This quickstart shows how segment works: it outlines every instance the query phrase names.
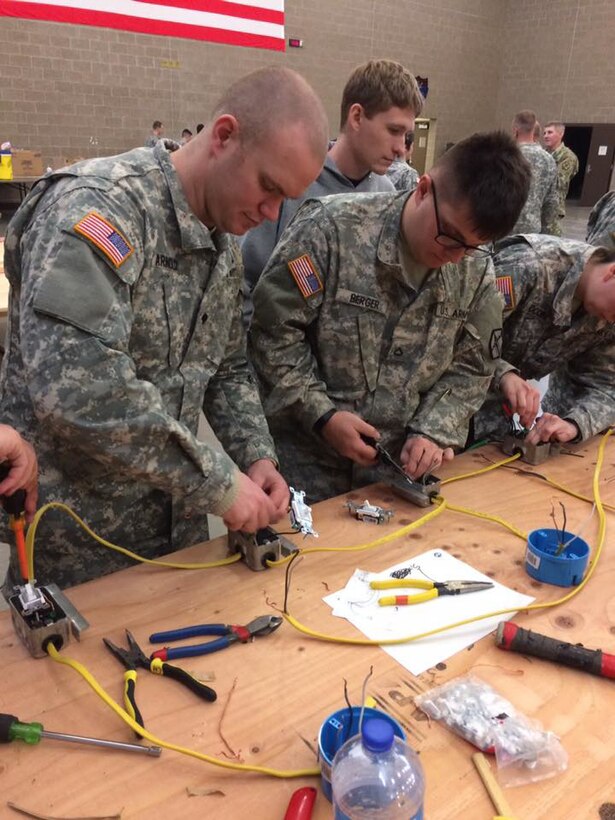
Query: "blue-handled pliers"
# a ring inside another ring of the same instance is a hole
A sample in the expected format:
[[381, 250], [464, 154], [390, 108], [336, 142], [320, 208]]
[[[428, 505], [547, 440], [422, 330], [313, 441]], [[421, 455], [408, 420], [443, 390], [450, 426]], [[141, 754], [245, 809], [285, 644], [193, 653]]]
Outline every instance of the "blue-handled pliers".
[[215, 640], [204, 643], [174, 648], [165, 647], [152, 653], [151, 659], [157, 658], [163, 661], [212, 653], [225, 648], [238, 641], [245, 643], [255, 637], [269, 634], [278, 628], [284, 620], [279, 616], [267, 615], [258, 617], [245, 626], [218, 624], [202, 624], [163, 632], [153, 633], [149, 639], [151, 643], [161, 643], [208, 635], [215, 636], [221, 636]]

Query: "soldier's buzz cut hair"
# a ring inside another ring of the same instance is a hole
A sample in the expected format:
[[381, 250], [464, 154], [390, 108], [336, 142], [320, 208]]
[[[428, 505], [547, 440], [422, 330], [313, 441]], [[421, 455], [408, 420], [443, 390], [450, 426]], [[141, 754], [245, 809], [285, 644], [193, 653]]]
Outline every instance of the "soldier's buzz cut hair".
[[152, 129], [154, 130], [159, 128], [163, 126], [163, 123], [159, 120], [155, 120], [152, 125]]
[[551, 121], [546, 123], [545, 127], [552, 127], [561, 135], [563, 135], [565, 131], [565, 127], [564, 123], [557, 121]]
[[340, 117], [340, 127], [343, 131], [346, 124], [351, 106], [360, 103], [368, 118], [394, 107], [411, 110], [418, 117], [422, 110], [424, 101], [415, 78], [405, 67], [394, 61], [381, 59], [371, 60], [355, 68], [345, 86], [342, 97]]
[[230, 114], [237, 119], [240, 129], [240, 136], [244, 147], [264, 140], [285, 127], [296, 124], [302, 125], [315, 155], [325, 156], [328, 144], [328, 124], [323, 105], [316, 93], [304, 78], [293, 70], [282, 67], [268, 67], [253, 72], [241, 78], [229, 87], [214, 107], [212, 121], [224, 114]]
[[531, 177], [531, 169], [514, 139], [503, 130], [485, 133], [477, 133], [457, 143], [441, 156], [429, 173], [438, 183], [438, 192], [443, 191], [442, 197], [454, 206], [463, 207], [464, 203], [469, 206], [474, 231], [484, 240], [495, 240], [510, 234], [528, 197]]
[[615, 262], [615, 249], [608, 248], [600, 246], [592, 253], [588, 260], [588, 264], [594, 265], [603, 264], [611, 264]]
[[513, 127], [522, 133], [533, 136], [536, 123], [537, 120], [535, 112], [531, 110], [523, 110], [515, 114], [513, 121]]

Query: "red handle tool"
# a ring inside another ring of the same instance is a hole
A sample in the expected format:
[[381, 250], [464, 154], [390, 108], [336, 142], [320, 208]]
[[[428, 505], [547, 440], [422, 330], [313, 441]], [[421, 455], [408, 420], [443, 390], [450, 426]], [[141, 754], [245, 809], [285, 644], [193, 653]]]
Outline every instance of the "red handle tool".
[[297, 790], [292, 795], [283, 820], [310, 820], [316, 798], [317, 790], [313, 787], [305, 787]]
[[520, 627], [513, 622], [509, 621], [499, 623], [496, 635], [496, 643], [499, 648], [524, 654], [531, 655], [575, 668], [598, 676], [615, 679], [615, 656], [601, 651], [588, 649], [580, 645], [575, 645], [533, 632]]

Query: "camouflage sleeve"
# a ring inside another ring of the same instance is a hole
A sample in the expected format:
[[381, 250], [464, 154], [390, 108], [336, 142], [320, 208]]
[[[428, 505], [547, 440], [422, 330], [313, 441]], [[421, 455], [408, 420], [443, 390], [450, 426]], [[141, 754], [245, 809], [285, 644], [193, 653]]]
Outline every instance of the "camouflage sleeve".
[[255, 460], [268, 457], [277, 463], [274, 444], [269, 432], [252, 370], [247, 360], [246, 347], [246, 334], [242, 319], [243, 295], [239, 290], [236, 295], [236, 308], [225, 357], [214, 376], [210, 381], [205, 395], [203, 409], [208, 420], [225, 449], [237, 464], [245, 471]]
[[549, 378], [549, 386], [541, 404], [544, 410], [574, 421], [578, 426], [583, 440], [590, 438], [615, 423], [615, 340], [607, 343], [598, 343], [591, 349], [577, 356], [553, 372]]
[[[139, 378], [129, 350], [132, 322], [131, 286], [138, 279], [142, 263], [141, 229], [138, 214], [101, 191], [81, 190], [64, 195], [58, 203], [38, 212], [22, 242], [21, 345], [32, 405], [40, 423], [56, 440], [70, 442], [70, 446], [97, 462], [106, 475], [120, 474], [172, 494], [190, 496], [193, 504], [222, 515], [234, 502], [238, 487], [238, 468], [226, 454], [217, 452], [198, 440], [185, 425], [168, 414], [157, 386]], [[77, 217], [93, 208], [108, 219], [133, 244], [133, 252], [118, 268], [75, 232]]]
[[545, 197], [543, 201], [541, 212], [541, 233], [553, 234], [555, 225], [558, 221], [559, 199], [557, 185], [557, 174], [554, 172]]
[[[335, 406], [326, 393], [326, 386], [319, 374], [319, 368], [308, 338], [311, 327], [317, 320], [323, 295], [324, 279], [329, 263], [329, 240], [321, 224], [311, 217], [320, 210], [320, 202], [309, 202], [300, 212], [282, 236], [254, 293], [255, 312], [250, 331], [250, 356], [262, 385], [265, 411], [268, 416], [291, 409], [297, 420], [309, 432], [317, 420]], [[305, 261], [308, 278], [304, 287], [306, 295], [303, 295], [292, 271], [299, 259]]]
[[415, 433], [421, 433], [433, 439], [441, 446], [463, 447], [467, 439], [469, 420], [485, 400], [494, 372], [495, 364], [501, 353], [502, 321], [502, 301], [494, 284], [493, 267], [490, 261], [485, 270], [481, 283], [472, 302], [468, 317], [463, 327], [450, 365], [439, 380], [423, 397], [415, 415], [407, 425]]

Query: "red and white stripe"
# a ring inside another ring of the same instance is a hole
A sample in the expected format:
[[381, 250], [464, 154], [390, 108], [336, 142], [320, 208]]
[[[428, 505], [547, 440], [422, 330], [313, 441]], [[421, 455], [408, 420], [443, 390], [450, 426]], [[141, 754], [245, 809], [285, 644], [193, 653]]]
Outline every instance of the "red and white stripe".
[[177, 37], [284, 51], [284, 0], [250, 0], [244, 3], [227, 0], [52, 0], [0, 0], [0, 16], [4, 16], [105, 27], [155, 35]]

